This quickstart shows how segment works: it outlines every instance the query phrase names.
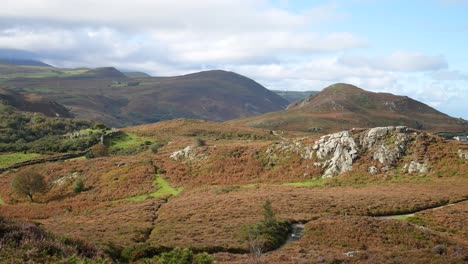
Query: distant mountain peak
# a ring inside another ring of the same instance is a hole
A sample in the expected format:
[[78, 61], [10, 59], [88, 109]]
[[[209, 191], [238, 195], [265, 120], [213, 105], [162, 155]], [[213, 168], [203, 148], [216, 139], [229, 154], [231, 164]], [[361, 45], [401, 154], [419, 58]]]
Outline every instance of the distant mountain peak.
[[367, 91], [353, 85], [342, 83], [337, 83], [324, 88], [321, 92], [290, 104], [286, 111], [259, 116], [237, 122], [240, 123], [244, 122], [248, 125], [272, 129], [296, 130], [318, 132], [328, 132], [359, 127], [398, 126], [402, 125], [417, 129], [437, 132], [452, 131], [468, 131], [468, 122], [448, 116], [423, 103], [405, 96], [401, 96], [388, 93], [378, 93]]

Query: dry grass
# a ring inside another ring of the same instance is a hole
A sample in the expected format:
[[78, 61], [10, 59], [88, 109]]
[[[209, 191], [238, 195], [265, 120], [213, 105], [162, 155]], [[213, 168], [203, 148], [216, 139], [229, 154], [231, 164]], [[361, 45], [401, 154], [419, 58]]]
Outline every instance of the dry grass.
[[454, 205], [445, 207], [438, 209], [430, 210], [418, 213], [414, 216], [409, 218], [408, 221], [415, 224], [422, 225], [432, 230], [444, 233], [457, 238], [462, 241], [468, 242], [468, 202], [464, 202]]
[[407, 212], [429, 207], [446, 202], [452, 199], [461, 199], [468, 195], [463, 185], [466, 181], [456, 183], [449, 182], [434, 184], [406, 184], [382, 186], [371, 186], [359, 188], [349, 187], [317, 188], [305, 188], [285, 186], [265, 186], [240, 188], [227, 193], [218, 194], [215, 188], [204, 188], [187, 192], [161, 207], [157, 224], [151, 235], [150, 241], [155, 244], [163, 246], [188, 246], [198, 248], [211, 248], [220, 247], [245, 249], [245, 243], [241, 241], [240, 236], [243, 226], [258, 221], [261, 217], [261, 205], [266, 199], [270, 199], [279, 218], [295, 221], [309, 221], [325, 215], [364, 215], [375, 214], [382, 215]]

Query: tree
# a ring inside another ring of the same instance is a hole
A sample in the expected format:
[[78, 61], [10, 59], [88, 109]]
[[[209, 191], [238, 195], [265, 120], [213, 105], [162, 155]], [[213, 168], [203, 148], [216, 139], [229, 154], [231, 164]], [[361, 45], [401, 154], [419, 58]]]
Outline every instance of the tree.
[[108, 155], [108, 148], [105, 144], [99, 143], [95, 145], [91, 148], [91, 151], [94, 157], [103, 157]]
[[30, 201], [33, 202], [33, 195], [37, 193], [43, 193], [47, 191], [47, 185], [45, 180], [43, 176], [37, 172], [31, 171], [21, 171], [13, 180], [11, 184], [12, 189], [18, 194], [22, 196], [25, 196], [29, 197]]
[[84, 181], [81, 177], [79, 178], [74, 182], [73, 189], [74, 193], [81, 193], [83, 191], [85, 186], [84, 185]]
[[248, 244], [250, 253], [249, 255], [251, 263], [261, 263], [261, 257], [264, 252], [277, 248], [283, 244], [287, 240], [289, 228], [289, 222], [280, 220], [277, 219], [271, 206], [271, 202], [267, 199], [263, 205], [263, 219], [252, 225], [246, 226], [244, 237]]

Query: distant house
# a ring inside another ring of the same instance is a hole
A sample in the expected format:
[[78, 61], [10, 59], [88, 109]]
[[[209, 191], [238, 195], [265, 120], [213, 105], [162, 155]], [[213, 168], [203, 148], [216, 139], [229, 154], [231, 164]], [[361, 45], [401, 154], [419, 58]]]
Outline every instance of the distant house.
[[452, 139], [454, 139], [458, 141], [467, 142], [468, 142], [468, 136], [457, 136]]

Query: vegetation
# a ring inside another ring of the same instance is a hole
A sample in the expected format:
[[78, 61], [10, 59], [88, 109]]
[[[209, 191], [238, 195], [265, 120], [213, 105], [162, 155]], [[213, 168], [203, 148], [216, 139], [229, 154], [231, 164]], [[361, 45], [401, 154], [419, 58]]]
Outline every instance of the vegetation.
[[258, 259], [259, 255], [264, 251], [262, 250], [268, 251], [279, 247], [284, 244], [287, 239], [289, 228], [289, 222], [277, 220], [273, 211], [270, 200], [266, 200], [263, 206], [263, 219], [254, 225], [246, 227], [246, 233], [245, 238], [248, 242], [249, 246], [249, 250], [251, 254], [254, 259]]
[[[129, 155], [136, 154], [143, 151], [148, 149], [152, 145], [152, 140], [145, 137], [141, 137], [134, 133], [128, 132], [120, 132], [116, 134], [106, 138], [105, 144], [109, 146], [109, 153], [112, 154]], [[156, 144], [152, 147], [157, 146], [154, 148], [159, 149], [160, 145]]]
[[152, 185], [158, 189], [154, 192], [147, 194], [140, 195], [128, 198], [128, 200], [136, 201], [140, 201], [151, 197], [158, 197], [172, 195], [176, 196], [177, 195], [181, 193], [183, 189], [182, 188], [174, 189], [174, 188], [170, 186], [170, 184], [159, 175], [156, 175], [156, 177]]
[[105, 144], [99, 143], [98, 143], [91, 148], [91, 152], [93, 157], [104, 157], [108, 155], [108, 148]]
[[33, 203], [33, 195], [37, 193], [44, 193], [47, 189], [47, 184], [45, 181], [44, 177], [40, 174], [36, 172], [32, 171], [21, 171], [13, 180], [11, 184], [12, 189], [20, 196], [27, 196]]
[[13, 164], [28, 160], [39, 157], [40, 155], [41, 154], [33, 153], [11, 153], [9, 154], [0, 154], [0, 168], [5, 167], [7, 167]]
[[75, 180], [73, 187], [74, 194], [75, 193], [81, 193], [85, 188], [84, 181], [80, 176], [79, 178]]
[[151, 151], [153, 154], [157, 154], [158, 150], [162, 147], [164, 146], [164, 144], [160, 142], [158, 142], [156, 143], [151, 146]]
[[212, 257], [206, 253], [202, 253], [194, 255], [192, 251], [188, 248], [180, 249], [181, 248], [176, 248], [169, 252], [163, 253], [157, 258], [157, 263], [162, 264], [210, 264], [215, 262]]
[[57, 152], [66, 152], [70, 151], [83, 150], [98, 142], [101, 134], [100, 131], [79, 132], [93, 126], [92, 122], [74, 119], [62, 118], [51, 118], [24, 112], [17, 112], [11, 107], [0, 105], [0, 152], [19, 151], [24, 151], [40, 153]]
[[55, 235], [47, 232], [41, 228], [33, 224], [27, 223], [15, 222], [4, 218], [0, 216], [0, 229], [2, 233], [0, 237], [0, 243], [2, 246], [2, 250], [0, 250], [0, 258], [2, 262], [15, 263], [106, 263], [103, 255], [99, 250], [83, 241], [61, 237]]

